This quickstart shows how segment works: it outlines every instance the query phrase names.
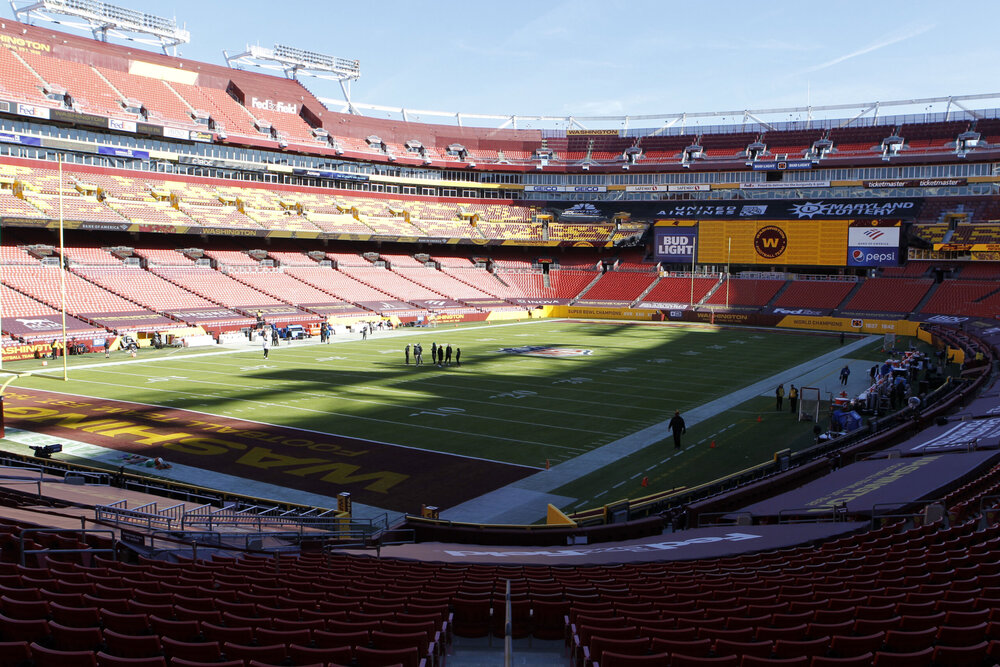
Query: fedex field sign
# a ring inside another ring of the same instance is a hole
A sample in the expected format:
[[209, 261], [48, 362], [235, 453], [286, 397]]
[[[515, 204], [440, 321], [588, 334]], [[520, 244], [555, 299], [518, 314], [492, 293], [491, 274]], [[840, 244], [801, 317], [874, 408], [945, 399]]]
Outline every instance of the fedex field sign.
[[675, 263], [685, 261], [690, 262], [693, 258], [697, 233], [695, 229], [664, 228], [656, 230], [655, 241], [655, 254], [658, 261]]

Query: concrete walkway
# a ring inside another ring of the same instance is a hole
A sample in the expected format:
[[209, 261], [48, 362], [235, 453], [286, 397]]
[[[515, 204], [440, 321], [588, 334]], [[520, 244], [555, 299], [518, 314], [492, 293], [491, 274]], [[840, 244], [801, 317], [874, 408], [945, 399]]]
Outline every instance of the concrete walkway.
[[[668, 425], [668, 419], [551, 468], [441, 512], [441, 518], [456, 521], [486, 523], [528, 524], [544, 517], [547, 504], [562, 506], [577, 499], [550, 493], [554, 490], [663, 440], [671, 435]], [[683, 413], [688, 428], [762, 394], [772, 395], [778, 383], [802, 385], [801, 378], [808, 378], [819, 372], [826, 374], [831, 366], [835, 366], [838, 373], [843, 364], [842, 359], [855, 350], [869, 345], [872, 339], [866, 337], [846, 344], [826, 354], [762, 380]], [[859, 381], [863, 375], [859, 362], [852, 364], [852, 379]]]

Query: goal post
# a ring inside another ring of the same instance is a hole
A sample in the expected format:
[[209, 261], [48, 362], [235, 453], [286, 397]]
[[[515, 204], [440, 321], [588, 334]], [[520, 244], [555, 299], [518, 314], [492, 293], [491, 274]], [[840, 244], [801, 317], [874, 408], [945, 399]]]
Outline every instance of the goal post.
[[798, 421], [808, 420], [818, 424], [820, 418], [820, 389], [813, 387], [801, 387], [799, 390], [798, 415]]

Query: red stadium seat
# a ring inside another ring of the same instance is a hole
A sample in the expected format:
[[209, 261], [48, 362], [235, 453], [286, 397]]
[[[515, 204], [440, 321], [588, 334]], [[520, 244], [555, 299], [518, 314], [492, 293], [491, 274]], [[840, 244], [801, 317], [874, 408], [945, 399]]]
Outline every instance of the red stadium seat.
[[62, 651], [41, 646], [35, 642], [30, 645], [32, 659], [36, 667], [97, 667], [95, 652], [90, 650], [76, 651]]

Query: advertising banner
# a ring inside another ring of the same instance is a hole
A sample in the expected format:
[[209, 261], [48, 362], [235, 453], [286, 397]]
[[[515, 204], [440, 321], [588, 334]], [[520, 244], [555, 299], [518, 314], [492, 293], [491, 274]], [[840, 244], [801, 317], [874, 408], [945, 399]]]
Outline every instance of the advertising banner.
[[134, 311], [136, 312], [84, 313], [80, 316], [95, 322], [109, 329], [127, 329], [131, 330], [160, 328], [165, 327], [175, 327], [178, 323], [153, 311]]
[[781, 317], [763, 313], [731, 311], [697, 311], [685, 309], [672, 309], [665, 312], [667, 319], [675, 321], [696, 322], [721, 325], [726, 324], [736, 324], [754, 326], [774, 326], [780, 321]]
[[323, 315], [338, 315], [350, 313], [358, 313], [367, 312], [362, 308], [350, 303], [345, 303], [331, 304], [327, 303], [325, 304], [302, 304], [302, 307], [316, 313]]
[[805, 188], [825, 188], [830, 187], [831, 183], [829, 180], [809, 180], [807, 181], [796, 181], [762, 182], [740, 183], [740, 189], [782, 189]]
[[794, 220], [823, 220], [853, 218], [879, 218], [910, 219], [916, 216], [920, 208], [922, 198], [834, 199], [823, 198], [814, 200], [783, 200], [766, 199], [711, 201], [647, 202], [618, 202], [614, 204], [616, 210], [626, 210], [638, 216], [691, 219], [771, 219]]
[[190, 323], [194, 323], [226, 321], [239, 322], [252, 319], [233, 311], [222, 307], [215, 308], [195, 308], [173, 311], [165, 311], [170, 315], [179, 320]]
[[414, 300], [412, 303], [424, 309], [433, 310], [449, 308], [461, 308], [465, 307], [464, 304], [454, 300], [441, 298], [443, 299], [419, 300]]
[[866, 180], [862, 181], [864, 187], [869, 189], [892, 188], [921, 187], [950, 187], [963, 186], [967, 185], [967, 178], [930, 178], [928, 179], [908, 179]]
[[524, 185], [524, 192], [560, 192], [583, 193], [602, 193], [607, 191], [606, 186], [588, 185], [571, 185], [567, 186], [559, 185]]
[[748, 221], [737, 220], [723, 221], [708, 220], [699, 222], [697, 257], [698, 263], [723, 264], [752, 264], [810, 266], [843, 266], [846, 260], [848, 220], [800, 221], [796, 220]]
[[794, 160], [770, 161], [758, 161], [754, 162], [752, 167], [754, 171], [774, 171], [795, 170], [812, 169], [813, 165], [813, 161], [806, 159], [798, 159]]
[[868, 267], [891, 265], [898, 265], [900, 256], [900, 220], [858, 220], [851, 223], [848, 231], [847, 266]]
[[674, 263], [690, 263], [693, 257], [698, 236], [698, 226], [660, 226], [658, 223], [654, 230], [655, 249], [654, 256], [656, 261]]
[[377, 312], [398, 311], [411, 311], [419, 308], [407, 302], [396, 300], [385, 300], [383, 301], [364, 301], [358, 302], [359, 305], [369, 310]]
[[712, 190], [710, 184], [705, 183], [703, 184], [680, 184], [658, 185], [627, 185], [624, 189], [628, 192], [699, 192]]
[[[43, 315], [32, 317], [17, 317], [5, 316], [2, 321], [2, 328], [4, 332], [19, 338], [35, 338], [48, 336], [61, 337], [62, 329], [62, 317], [60, 313], [54, 313], [49, 315]], [[99, 330], [95, 327], [67, 314], [66, 321], [67, 331], [71, 334]]]

